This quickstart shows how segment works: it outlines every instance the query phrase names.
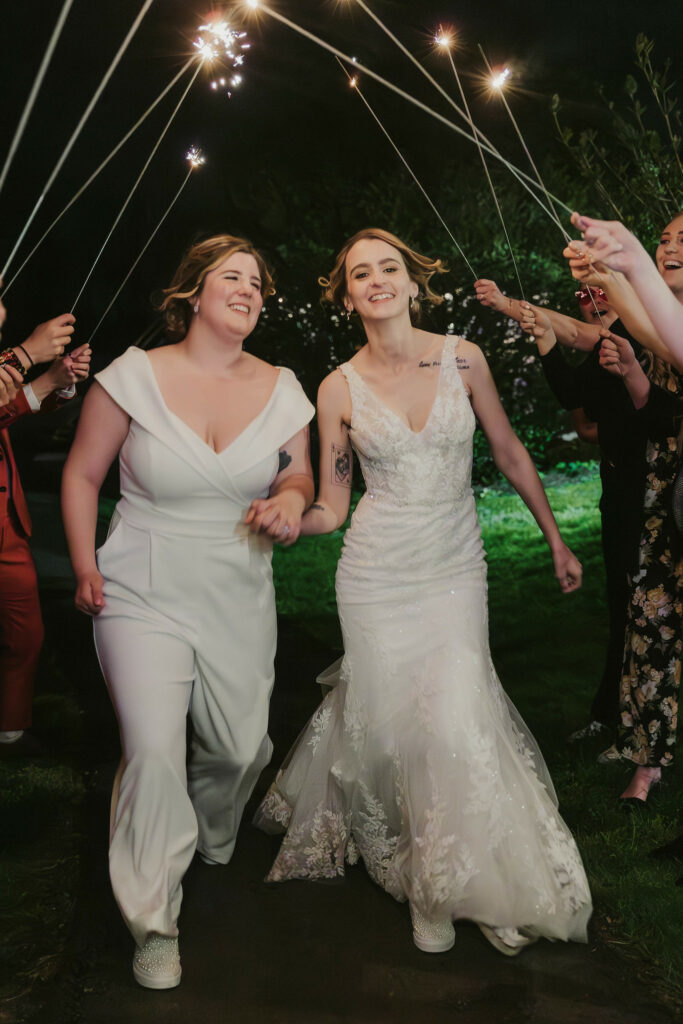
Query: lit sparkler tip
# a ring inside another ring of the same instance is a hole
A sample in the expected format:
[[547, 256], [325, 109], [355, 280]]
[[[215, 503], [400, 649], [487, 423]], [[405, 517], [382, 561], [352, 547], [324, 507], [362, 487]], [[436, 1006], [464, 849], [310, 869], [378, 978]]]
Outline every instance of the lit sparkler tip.
[[247, 6], [251, 8], [252, 9], [256, 9], [258, 8], [260, 4], [260, 0], [246, 0]]
[[506, 84], [511, 74], [510, 69], [506, 67], [502, 71], [493, 74], [490, 81], [491, 89], [502, 90]]
[[358, 81], [358, 77], [354, 75], [349, 80], [349, 85], [352, 89], [353, 88], [357, 87]]
[[434, 39], [435, 44], [443, 49], [450, 49], [452, 42], [452, 37], [448, 34], [444, 32], [440, 32]]
[[191, 146], [187, 152], [185, 157], [191, 168], [196, 169], [205, 164], [206, 160], [202, 150], [196, 146]]

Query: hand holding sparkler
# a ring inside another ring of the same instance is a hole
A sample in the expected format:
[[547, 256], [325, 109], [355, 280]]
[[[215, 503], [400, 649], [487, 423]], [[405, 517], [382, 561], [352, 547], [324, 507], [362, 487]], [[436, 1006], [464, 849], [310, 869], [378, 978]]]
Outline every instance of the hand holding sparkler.
[[605, 283], [605, 277], [609, 276], [609, 272], [605, 266], [595, 259], [592, 251], [586, 252], [584, 241], [576, 240], [569, 242], [563, 252], [564, 257], [568, 260], [571, 273], [574, 278], [585, 284], [604, 287]]
[[573, 225], [581, 230], [585, 246], [590, 248], [593, 258], [600, 261], [610, 268], [628, 275], [640, 260], [644, 260], [647, 264], [651, 262], [647, 252], [635, 236], [620, 221], [603, 221], [583, 216], [575, 212], [571, 218]]
[[479, 279], [475, 281], [475, 290], [477, 298], [483, 306], [490, 308], [498, 312], [505, 313], [512, 317], [511, 309], [514, 301], [503, 294], [493, 280], [487, 279]]
[[69, 343], [74, 330], [75, 317], [71, 313], [66, 313], [52, 319], [37, 326], [28, 338], [23, 342], [21, 347], [24, 351], [32, 365], [51, 361], [63, 354], [65, 348]]
[[15, 398], [23, 383], [23, 378], [20, 372], [9, 364], [0, 365], [0, 408], [5, 406]]
[[625, 377], [633, 368], [637, 361], [632, 347], [627, 340], [605, 329], [600, 330], [601, 343], [599, 357], [600, 366], [614, 375]]

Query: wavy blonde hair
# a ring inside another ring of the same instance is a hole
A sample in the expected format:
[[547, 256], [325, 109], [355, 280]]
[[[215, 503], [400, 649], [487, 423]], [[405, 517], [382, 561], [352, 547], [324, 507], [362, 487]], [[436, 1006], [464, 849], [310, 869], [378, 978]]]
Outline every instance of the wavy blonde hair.
[[349, 252], [356, 243], [364, 239], [375, 239], [385, 242], [397, 250], [402, 257], [410, 278], [418, 285], [418, 295], [410, 310], [411, 322], [418, 323], [421, 316], [421, 299], [432, 305], [438, 305], [444, 301], [443, 297], [431, 288], [430, 282], [433, 275], [447, 272], [447, 268], [441, 259], [432, 259], [415, 251], [391, 232], [380, 228], [365, 228], [358, 232], [344, 243], [336, 258], [335, 263], [328, 277], [320, 276], [317, 283], [323, 288], [322, 300], [344, 309], [344, 300], [347, 294], [346, 260]]
[[162, 290], [163, 297], [155, 307], [163, 313], [168, 337], [173, 341], [181, 341], [187, 333], [192, 319], [194, 301], [201, 292], [206, 275], [235, 253], [242, 252], [251, 255], [256, 261], [261, 279], [261, 291], [264, 299], [275, 293], [272, 274], [263, 256], [248, 240], [227, 234], [213, 236], [191, 245], [185, 253], [168, 287]]

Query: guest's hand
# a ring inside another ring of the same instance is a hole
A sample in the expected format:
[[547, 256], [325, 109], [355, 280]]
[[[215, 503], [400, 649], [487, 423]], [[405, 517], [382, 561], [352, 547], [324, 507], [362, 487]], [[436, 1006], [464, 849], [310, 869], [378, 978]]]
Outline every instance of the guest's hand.
[[256, 499], [252, 502], [245, 518], [245, 523], [256, 533], [263, 533], [284, 546], [290, 546], [298, 539], [304, 507], [304, 499], [299, 491], [286, 489], [266, 499]]
[[611, 333], [605, 329], [600, 330], [601, 343], [599, 357], [600, 366], [609, 372], [617, 376], [625, 376], [636, 362], [635, 355], [632, 347], [627, 340]]
[[75, 318], [71, 313], [63, 314], [37, 326], [32, 333], [22, 344], [35, 364], [50, 362], [63, 353], [65, 348], [69, 343], [74, 330]]
[[574, 278], [584, 284], [605, 288], [607, 277], [609, 273], [606, 267], [595, 259], [593, 253], [587, 249], [585, 242], [577, 240], [569, 242], [563, 252], [564, 257], [568, 260], [571, 273]]
[[46, 372], [53, 384], [52, 390], [58, 390], [65, 389], [87, 378], [90, 370], [90, 363], [92, 351], [88, 345], [83, 344], [62, 358], [55, 360]]
[[507, 312], [509, 316], [512, 300], [508, 299], [500, 290], [495, 282], [489, 279], [478, 279], [474, 284], [476, 296], [482, 305], [493, 309], [500, 312]]
[[590, 249], [594, 259], [613, 270], [628, 274], [640, 260], [651, 262], [647, 253], [639, 241], [621, 222], [599, 220], [583, 216], [575, 212], [570, 220], [582, 232], [585, 248]]
[[537, 339], [548, 333], [553, 334], [553, 329], [549, 317], [540, 309], [536, 309], [523, 300], [520, 305], [522, 315], [520, 321], [520, 325], [523, 331], [528, 334]]
[[564, 594], [580, 589], [582, 581], [582, 568], [581, 564], [568, 547], [563, 543], [552, 549], [555, 575]]
[[15, 398], [23, 383], [23, 378], [20, 372], [14, 367], [8, 364], [5, 364], [0, 367], [0, 407], [4, 407]]
[[103, 594], [103, 578], [97, 569], [77, 576], [77, 587], [75, 597], [75, 607], [86, 614], [97, 616], [105, 606]]

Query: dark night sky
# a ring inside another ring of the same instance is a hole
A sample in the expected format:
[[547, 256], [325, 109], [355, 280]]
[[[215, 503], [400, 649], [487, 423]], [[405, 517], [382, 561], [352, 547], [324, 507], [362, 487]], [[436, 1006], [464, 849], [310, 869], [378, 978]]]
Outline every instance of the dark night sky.
[[[247, 26], [252, 46], [244, 71], [244, 83], [231, 100], [211, 92], [202, 72], [122, 220], [76, 311], [86, 338], [183, 178], [186, 146], [198, 142], [207, 152], [208, 164], [190, 183], [126, 289], [125, 302], [139, 311], [139, 330], [150, 321], [149, 292], [165, 283], [187, 241], [199, 231], [237, 230], [268, 246], [250, 203], [252, 179], [266, 171], [307, 190], [331, 163], [345, 175], [362, 177], [378, 185], [392, 157], [331, 57], [266, 16]], [[632, 66], [635, 35], [642, 31], [655, 40], [657, 63], [671, 56], [675, 76], [680, 26], [672, 23], [678, 6], [658, 0], [601, 0], [574, 3], [503, 0], [467, 4], [436, 0], [369, 0], [369, 5], [449, 89], [453, 83], [445, 61], [432, 56], [429, 41], [439, 23], [454, 25], [464, 42], [456, 61], [471, 88], [480, 65], [475, 44], [481, 42], [492, 62], [511, 62], [523, 86], [514, 106], [537, 155], [555, 143], [547, 105], [553, 92], [561, 92], [569, 117], [580, 123], [598, 123], [596, 87], [600, 82], [615, 97]], [[141, 0], [75, 0], [22, 144], [0, 198], [0, 257], [3, 264], [58, 156], [140, 6]], [[50, 193], [22, 249], [24, 255], [87, 176], [181, 66], [208, 8], [194, 1], [156, 0]], [[169, 96], [67, 216], [12, 287], [6, 299], [18, 331], [69, 308], [113, 220], [171, 110], [174, 99]], [[445, 114], [449, 109], [351, 0], [277, 0], [278, 10], [347, 51]], [[2, 161], [63, 0], [35, 0], [31, 3], [2, 4]], [[476, 168], [476, 153], [468, 145], [374, 84], [364, 83], [365, 91], [421, 173], [433, 179], [441, 156], [459, 153]], [[495, 140], [509, 130], [492, 104], [474, 100], [475, 116]], [[284, 232], [296, 235], [297, 225], [284, 220]]]

